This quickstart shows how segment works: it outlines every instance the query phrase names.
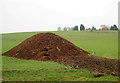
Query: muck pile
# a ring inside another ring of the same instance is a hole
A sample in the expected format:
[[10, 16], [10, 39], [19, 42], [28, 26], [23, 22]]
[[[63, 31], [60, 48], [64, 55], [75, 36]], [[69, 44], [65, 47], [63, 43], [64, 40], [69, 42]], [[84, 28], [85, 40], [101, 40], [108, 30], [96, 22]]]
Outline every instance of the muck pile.
[[61, 63], [65, 65], [68, 65], [73, 67], [77, 69], [82, 69], [80, 68], [86, 69], [90, 71], [104, 73], [115, 75], [120, 75], [118, 71], [118, 64], [119, 60], [114, 59], [100, 58], [96, 57], [92, 57], [88, 56], [90, 53], [79, 48], [72, 43], [65, 39], [59, 36], [52, 33], [39, 33], [41, 34], [37, 34], [27, 39], [21, 43], [17, 46], [6, 52], [1, 55], [3, 55], [17, 58], [29, 60], [29, 59], [32, 60], [50, 61], [53, 61]]
[[38, 34], [31, 37], [24, 41], [20, 44], [7, 52], [3, 53], [3, 55], [5, 55], [18, 58], [27, 59], [41, 60], [46, 61], [54, 61], [58, 59], [71, 57], [72, 56], [76, 57], [77, 56], [87, 56], [89, 53], [77, 47], [70, 42], [61, 37], [51, 33], [40, 33], [42, 34]]

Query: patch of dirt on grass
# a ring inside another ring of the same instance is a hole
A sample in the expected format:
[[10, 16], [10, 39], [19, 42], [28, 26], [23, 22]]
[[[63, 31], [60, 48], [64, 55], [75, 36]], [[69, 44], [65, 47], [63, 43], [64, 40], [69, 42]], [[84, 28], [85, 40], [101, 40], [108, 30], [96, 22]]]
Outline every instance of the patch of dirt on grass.
[[78, 57], [72, 57], [68, 59], [66, 57], [66, 59], [61, 61], [60, 59], [59, 63], [63, 63], [62, 64], [71, 66], [76, 69], [86, 69], [93, 72], [97, 72], [109, 74], [113, 75], [118, 76], [120, 75], [119, 70], [118, 66], [119, 67], [118, 63], [120, 63], [120, 61], [116, 59], [111, 59], [98, 57], [92, 56], [82, 56]]
[[[105, 73], [113, 75], [120, 75], [120, 73], [118, 71], [118, 60], [114, 59], [100, 58], [91, 56], [87, 56], [91, 53], [87, 53], [89, 52], [82, 50], [84, 49], [79, 48], [72, 43], [61, 37], [52, 33], [39, 33], [41, 34], [37, 34], [27, 39], [17, 46], [6, 52], [1, 55], [3, 55], [18, 58], [24, 59], [47, 61], [53, 61], [64, 64], [64, 65], [68, 65], [73, 67], [77, 69], [87, 69], [87, 70], [96, 72]], [[119, 62], [120, 64], [120, 61]]]

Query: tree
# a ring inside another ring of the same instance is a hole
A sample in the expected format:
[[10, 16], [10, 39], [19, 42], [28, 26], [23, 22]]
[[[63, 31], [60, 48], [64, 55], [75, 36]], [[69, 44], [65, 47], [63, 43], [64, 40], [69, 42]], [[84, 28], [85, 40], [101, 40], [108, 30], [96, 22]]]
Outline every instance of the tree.
[[66, 31], [67, 31], [67, 27], [64, 27], [63, 30]]
[[74, 28], [73, 26], [73, 30], [78, 30], [78, 26], [76, 25]]
[[91, 30], [91, 28], [88, 28], [88, 30]]
[[96, 29], [93, 25], [92, 30], [96, 30]]
[[80, 30], [85, 30], [85, 27], [82, 23], [80, 26]]
[[86, 28], [86, 30], [91, 30], [91, 28]]
[[117, 26], [114, 24], [115, 25], [111, 26], [110, 30], [118, 30]]
[[56, 30], [61, 31], [61, 27], [57, 27], [59, 28]]

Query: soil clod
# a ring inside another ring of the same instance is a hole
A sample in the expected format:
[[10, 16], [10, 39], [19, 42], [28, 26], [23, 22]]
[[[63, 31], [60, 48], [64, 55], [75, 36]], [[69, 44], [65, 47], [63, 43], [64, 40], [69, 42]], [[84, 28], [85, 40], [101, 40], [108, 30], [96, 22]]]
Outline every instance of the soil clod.
[[100, 77], [105, 75], [103, 74], [98, 74], [94, 75], [95, 78]]

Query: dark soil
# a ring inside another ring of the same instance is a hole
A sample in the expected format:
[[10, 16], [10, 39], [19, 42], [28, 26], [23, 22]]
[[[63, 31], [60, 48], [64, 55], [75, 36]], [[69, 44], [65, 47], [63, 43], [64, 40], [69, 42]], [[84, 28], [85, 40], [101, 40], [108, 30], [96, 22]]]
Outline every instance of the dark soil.
[[96, 72], [105, 73], [113, 75], [120, 75], [118, 72], [118, 60], [114, 59], [101, 58], [95, 57], [91, 57], [87, 55], [91, 54], [79, 48], [72, 43], [61, 37], [52, 33], [42, 33], [33, 36], [27, 39], [17, 46], [6, 52], [1, 55], [3, 55], [17, 58], [26, 59], [38, 60], [47, 61], [53, 61], [61, 63], [67, 65], [71, 66], [77, 69], [86, 69], [90, 71]]
[[105, 75], [103, 74], [98, 74], [94, 75], [95, 78], [100, 77]]
[[62, 64], [71, 66], [76, 69], [82, 69], [80, 68], [85, 69], [86, 69], [92, 72], [96, 72], [109, 74], [113, 75], [118, 76], [120, 75], [118, 68], [118, 62], [120, 65], [120, 61], [115, 59], [111, 59], [98, 57], [92, 56], [81, 56], [79, 57], [72, 57], [68, 59], [67, 58], [64, 60], [59, 61], [59, 63], [63, 63]]

